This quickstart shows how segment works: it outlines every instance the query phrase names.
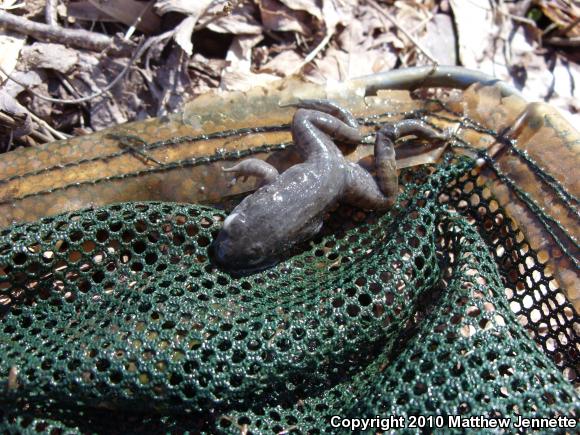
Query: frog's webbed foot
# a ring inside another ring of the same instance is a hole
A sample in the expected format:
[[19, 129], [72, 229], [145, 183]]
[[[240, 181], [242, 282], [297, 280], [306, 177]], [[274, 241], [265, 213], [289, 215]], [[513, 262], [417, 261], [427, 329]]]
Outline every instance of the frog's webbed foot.
[[280, 107], [294, 107], [326, 113], [338, 119], [352, 128], [358, 129], [358, 122], [351, 112], [337, 104], [337, 103], [331, 100], [319, 99], [299, 99], [297, 103], [292, 103], [283, 105]]
[[244, 182], [249, 176], [254, 176], [260, 178], [266, 185], [272, 182], [279, 176], [278, 170], [273, 166], [262, 160], [254, 158], [249, 158], [229, 168], [222, 168], [222, 172], [232, 172], [236, 173], [236, 178], [241, 176]]
[[413, 120], [409, 119], [385, 125], [377, 132], [374, 149], [375, 165], [378, 184], [369, 173], [359, 165], [350, 164], [344, 201], [353, 205], [368, 209], [384, 210], [392, 206], [398, 194], [398, 179], [396, 169], [396, 157], [394, 147], [394, 143], [398, 138], [412, 134], [422, 138], [437, 140], [446, 139], [446, 134], [439, 132], [420, 120]]

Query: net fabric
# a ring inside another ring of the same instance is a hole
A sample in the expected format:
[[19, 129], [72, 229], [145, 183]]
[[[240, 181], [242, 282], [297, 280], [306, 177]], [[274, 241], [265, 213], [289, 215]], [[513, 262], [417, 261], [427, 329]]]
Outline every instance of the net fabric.
[[[355, 416], [435, 414], [526, 416], [577, 415], [579, 398], [568, 379], [575, 378], [577, 317], [572, 307], [551, 284], [550, 274], [526, 244], [515, 223], [507, 218], [482, 182], [472, 160], [447, 156], [445, 163], [403, 173], [402, 192], [394, 209], [383, 217], [342, 207], [330, 214], [323, 235], [274, 268], [239, 280], [215, 269], [207, 257], [207, 248], [223, 222], [224, 212], [203, 206], [162, 203], [127, 203], [67, 214], [4, 230], [0, 250], [2, 270], [0, 286], [6, 310], [0, 324], [3, 382], [2, 408], [3, 430], [39, 432], [150, 432], [155, 430], [274, 433], [286, 430], [301, 433], [337, 432], [329, 424], [330, 415]], [[527, 298], [541, 285], [547, 291], [540, 298], [552, 309], [538, 319]], [[553, 317], [559, 324], [557, 353], [550, 341], [554, 337], [539, 324]]]

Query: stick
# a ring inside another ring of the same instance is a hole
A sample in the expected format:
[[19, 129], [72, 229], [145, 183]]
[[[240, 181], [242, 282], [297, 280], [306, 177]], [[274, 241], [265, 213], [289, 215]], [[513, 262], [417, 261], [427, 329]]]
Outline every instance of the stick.
[[381, 16], [385, 18], [407, 37], [412, 44], [426, 57], [433, 63], [438, 66], [438, 62], [430, 53], [430, 52], [423, 47], [421, 45], [415, 38], [402, 27], [389, 15], [373, 0], [366, 0], [369, 5], [378, 12]]
[[324, 47], [328, 44], [334, 33], [334, 31], [328, 31], [323, 39], [318, 46], [313, 49], [306, 57], [297, 67], [293, 69], [289, 75], [291, 75], [299, 71], [306, 65], [311, 62]]
[[68, 29], [35, 22], [29, 20], [6, 12], [0, 12], [0, 25], [3, 25], [6, 29], [30, 36], [40, 40], [54, 42], [95, 51], [103, 51], [113, 46], [113, 39], [105, 35], [92, 32], [82, 29]]
[[58, 139], [63, 140], [63, 139], [67, 139], [69, 136], [57, 130], [52, 127], [45, 121], [33, 113], [34, 112], [29, 111], [29, 113], [32, 119], [38, 124], [43, 127], [47, 130]]
[[58, 0], [48, 0], [46, 1], [45, 12], [45, 17], [46, 23], [50, 26], [56, 26], [57, 24], [57, 8]]

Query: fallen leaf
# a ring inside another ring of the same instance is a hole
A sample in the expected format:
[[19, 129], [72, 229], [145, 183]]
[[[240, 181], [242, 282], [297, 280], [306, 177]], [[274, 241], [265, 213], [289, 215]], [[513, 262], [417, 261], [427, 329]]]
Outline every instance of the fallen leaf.
[[471, 0], [467, 1], [455, 0], [450, 0], [450, 2], [458, 35], [459, 57], [462, 65], [468, 68], [477, 69], [484, 56], [490, 40], [494, 39], [492, 35], [498, 33], [498, 27], [494, 24], [492, 11], [488, 0]]
[[309, 14], [301, 10], [294, 10], [276, 0], [260, 0], [259, 5], [261, 20], [265, 28], [274, 31], [285, 31], [296, 32], [305, 35], [309, 35], [313, 33], [312, 24], [313, 24]]
[[40, 70], [23, 71], [15, 70], [10, 74], [15, 80], [7, 80], [3, 85], [3, 91], [15, 98], [26, 89], [22, 86], [24, 85], [31, 90], [37, 86], [41, 86], [47, 82], [46, 74]]
[[225, 3], [223, 2], [214, 2], [214, 0], [197, 0], [193, 1], [189, 0], [158, 0], [155, 4], [154, 8], [162, 15], [163, 15], [169, 12], [175, 12], [187, 15], [192, 15], [198, 17], [205, 13], [212, 3]]
[[264, 65], [260, 68], [260, 72], [273, 73], [285, 78], [289, 71], [293, 71], [302, 63], [303, 59], [299, 54], [292, 50], [288, 50], [281, 53], [274, 57]]
[[146, 2], [135, 0], [112, 1], [104, 0], [89, 0], [92, 5], [116, 20], [129, 26], [133, 26], [146, 33], [153, 33], [158, 30], [161, 22], [159, 16], [154, 13], [151, 8], [152, 0]]
[[60, 44], [36, 42], [22, 49], [22, 65], [23, 69], [28, 69], [43, 68], [56, 70], [64, 74], [68, 73], [77, 65], [79, 60], [78, 51], [66, 47]]
[[580, 18], [580, 4], [577, 2], [572, 2], [568, 0], [553, 0], [551, 1], [546, 1], [538, 2], [542, 12], [560, 28], [560, 30], [567, 29], [565, 34], [570, 37], [575, 37], [580, 36], [580, 27], [577, 22]]
[[0, 4], [0, 9], [5, 10], [10, 10], [19, 8], [24, 6], [24, 2], [21, 0], [3, 0]]
[[[231, 14], [224, 17], [219, 18], [215, 21], [208, 24], [207, 28], [212, 31], [220, 33], [230, 33], [236, 35], [262, 35], [262, 27], [254, 17], [258, 12], [256, 6], [252, 3], [245, 2], [238, 5]], [[222, 5], [221, 10], [218, 4], [213, 4], [208, 10], [208, 16], [219, 13], [224, 10]]]
[[318, 20], [323, 21], [323, 13], [320, 7], [317, 3], [311, 0], [278, 0], [282, 3], [288, 8], [298, 11], [304, 11], [313, 16], [317, 18]]
[[421, 43], [434, 57], [440, 65], [457, 65], [456, 46], [456, 40], [451, 17], [445, 14], [437, 14], [426, 24], [426, 33], [420, 38]]
[[260, 35], [238, 35], [233, 39], [225, 59], [230, 63], [222, 72], [220, 88], [226, 90], [246, 90], [255, 86], [262, 86], [273, 81], [281, 79], [277, 76], [272, 74], [262, 73], [257, 74], [251, 71], [252, 65], [251, 58], [252, 48], [264, 38]]
[[190, 56], [192, 55], [193, 51], [192, 35], [197, 21], [198, 17], [193, 15], [189, 15], [176, 27], [173, 38], [176, 42], [183, 50], [186, 53]]
[[[20, 52], [24, 45], [26, 40], [25, 36], [14, 33], [2, 32], [0, 35], [0, 66], [7, 74], [11, 74], [16, 66]], [[7, 77], [0, 71], [0, 80], [3, 82]]]
[[13, 120], [13, 122], [8, 125], [0, 119], [0, 128], [2, 139], [6, 139], [8, 135], [12, 138], [16, 138], [28, 134], [32, 131], [32, 124], [30, 115], [28, 110], [15, 99], [4, 91], [0, 91], [0, 112]]

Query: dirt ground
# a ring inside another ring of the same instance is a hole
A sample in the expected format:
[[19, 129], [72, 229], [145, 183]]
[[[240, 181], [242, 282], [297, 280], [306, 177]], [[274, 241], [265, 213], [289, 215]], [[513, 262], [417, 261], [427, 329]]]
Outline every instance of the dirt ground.
[[405, 67], [423, 65], [459, 65], [480, 70], [509, 82], [531, 101], [545, 101], [557, 107], [576, 126], [580, 120], [577, 83], [579, 83], [580, 2], [568, 0], [536, 0], [518, 1], [496, 0], [408, 0], [404, 1], [354, 0], [121, 0], [113, 2], [98, 0], [0, 1], [0, 153], [21, 146], [31, 146], [72, 136], [87, 134], [116, 124], [178, 112], [185, 102], [212, 89], [244, 91], [254, 86], [266, 86], [291, 75], [297, 75], [316, 83], [341, 80]]

